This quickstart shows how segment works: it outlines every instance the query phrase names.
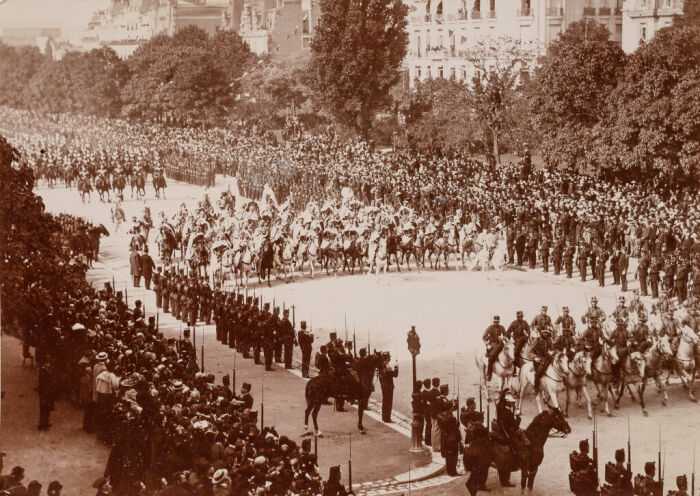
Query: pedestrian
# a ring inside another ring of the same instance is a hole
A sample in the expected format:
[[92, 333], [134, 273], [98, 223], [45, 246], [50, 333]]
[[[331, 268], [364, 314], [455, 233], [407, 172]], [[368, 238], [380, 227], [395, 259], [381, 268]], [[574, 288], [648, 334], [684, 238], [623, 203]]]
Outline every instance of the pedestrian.
[[136, 288], [140, 286], [140, 281], [142, 274], [142, 263], [141, 258], [139, 254], [138, 249], [134, 248], [131, 252], [130, 257], [130, 273], [133, 277], [133, 284]]
[[55, 388], [51, 361], [45, 361], [40, 364], [37, 390], [39, 397], [39, 413], [38, 430], [43, 431], [48, 430], [52, 424], [50, 422], [50, 415], [54, 408]]
[[313, 334], [307, 331], [306, 321], [300, 321], [300, 330], [298, 334], [298, 341], [302, 356], [301, 370], [303, 378], [310, 378], [309, 371], [312, 350], [312, 346], [314, 338]]
[[393, 403], [394, 382], [394, 378], [398, 377], [398, 364], [391, 368], [389, 365], [390, 355], [387, 351], [382, 355], [383, 363], [378, 373], [382, 394], [382, 421], [386, 423], [392, 423], [391, 415]]

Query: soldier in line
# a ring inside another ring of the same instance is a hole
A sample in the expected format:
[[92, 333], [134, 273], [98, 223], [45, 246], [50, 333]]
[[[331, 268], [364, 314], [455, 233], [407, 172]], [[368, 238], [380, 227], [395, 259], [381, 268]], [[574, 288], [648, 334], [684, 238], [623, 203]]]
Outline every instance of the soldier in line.
[[383, 364], [378, 371], [379, 380], [382, 393], [382, 421], [386, 423], [392, 423], [391, 415], [393, 404], [394, 380], [398, 375], [399, 372], [397, 364], [393, 368], [389, 366], [390, 358], [390, 354], [386, 352], [382, 354]]
[[302, 358], [301, 371], [302, 369], [302, 377], [309, 378], [309, 368], [312, 351], [312, 346], [314, 338], [313, 334], [307, 330], [307, 326], [306, 321], [300, 321], [300, 330], [298, 334], [298, 340], [301, 352]]

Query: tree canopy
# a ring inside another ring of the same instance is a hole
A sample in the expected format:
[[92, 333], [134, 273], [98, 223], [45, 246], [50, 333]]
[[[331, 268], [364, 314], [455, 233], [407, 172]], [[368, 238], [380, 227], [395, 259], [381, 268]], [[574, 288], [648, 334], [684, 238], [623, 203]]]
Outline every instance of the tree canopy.
[[321, 16], [312, 43], [312, 56], [311, 65], [315, 78], [314, 85], [323, 104], [338, 121], [355, 129], [367, 136], [376, 111], [390, 104], [389, 93], [400, 77], [399, 67], [406, 53], [408, 36], [406, 31], [408, 8], [401, 0], [320, 0]]

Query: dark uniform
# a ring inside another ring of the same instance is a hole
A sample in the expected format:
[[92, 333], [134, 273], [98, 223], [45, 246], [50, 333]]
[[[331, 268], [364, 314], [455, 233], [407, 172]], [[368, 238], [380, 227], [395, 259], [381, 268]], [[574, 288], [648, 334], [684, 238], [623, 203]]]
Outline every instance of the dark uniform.
[[629, 257], [624, 249], [620, 253], [618, 264], [619, 274], [621, 285], [621, 290], [625, 293], [628, 289], [627, 273], [629, 266]]
[[554, 269], [554, 275], [559, 275], [561, 271], [564, 252], [564, 242], [560, 238], [555, 245], [552, 252], [552, 261]]
[[545, 237], [542, 241], [540, 245], [540, 257], [542, 261], [543, 267], [544, 272], [548, 272], [549, 267], [550, 245], [551, 244], [549, 238]]
[[598, 257], [596, 271], [596, 276], [598, 280], [600, 288], [605, 286], [605, 270], [606, 264], [609, 258], [608, 252], [602, 249]]
[[659, 296], [659, 284], [661, 280], [660, 275], [662, 268], [661, 261], [655, 258], [652, 258], [651, 263], [649, 275], [649, 281], [651, 286], [652, 298], [657, 299]]
[[301, 351], [302, 359], [301, 369], [303, 378], [309, 378], [309, 369], [312, 351], [313, 336], [306, 328], [306, 322], [302, 321], [300, 324], [301, 328], [298, 334], [298, 338], [299, 346]]
[[580, 272], [581, 281], [586, 281], [588, 261], [589, 252], [589, 248], [583, 244], [579, 251], [578, 267]]
[[546, 328], [541, 331], [540, 335], [536, 340], [532, 348], [532, 354], [534, 355], [535, 367], [535, 391], [539, 393], [540, 384], [540, 380], [546, 371], [552, 360], [552, 356], [553, 352], [552, 347], [552, 339], [549, 329]]
[[289, 317], [289, 310], [285, 309], [283, 313], [283, 317], [280, 321], [280, 335], [283, 342], [284, 354], [284, 363], [285, 369], [292, 369], [293, 347], [297, 344], [297, 340], [294, 328], [288, 317]]
[[575, 253], [575, 247], [572, 245], [568, 245], [564, 253], [564, 263], [566, 271], [567, 278], [573, 278], [573, 264]]
[[522, 349], [530, 337], [530, 327], [526, 320], [524, 320], [522, 311], [517, 311], [516, 318], [510, 325], [507, 331], [507, 336], [513, 339], [515, 344], [514, 355], [516, 362], [516, 366], [521, 367], [520, 356]]
[[378, 373], [382, 394], [382, 421], [388, 423], [392, 422], [391, 415], [393, 404], [394, 380], [398, 375], [398, 366], [390, 367], [388, 363], [390, 358], [387, 352], [384, 358], [384, 365], [379, 369]]
[[648, 287], [647, 282], [651, 261], [649, 254], [645, 252], [642, 256], [639, 262], [638, 269], [638, 275], [640, 283], [641, 294], [644, 296], [648, 296]]
[[487, 381], [491, 380], [493, 365], [493, 363], [497, 358], [503, 348], [503, 344], [500, 338], [507, 336], [506, 330], [500, 323], [500, 316], [495, 316], [493, 320], [493, 324], [488, 327], [483, 334], [482, 339], [486, 344], [488, 362], [487, 371]]
[[153, 285], [153, 289], [155, 293], [155, 300], [156, 308], [162, 308], [162, 276], [159, 269], [153, 273], [152, 279]]

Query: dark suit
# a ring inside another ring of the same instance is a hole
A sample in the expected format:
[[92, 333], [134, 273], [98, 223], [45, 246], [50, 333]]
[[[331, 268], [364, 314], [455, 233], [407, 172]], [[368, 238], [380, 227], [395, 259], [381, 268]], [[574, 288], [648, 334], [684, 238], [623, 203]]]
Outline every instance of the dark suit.
[[135, 287], [139, 287], [142, 273], [141, 260], [140, 256], [136, 251], [132, 251], [130, 257], [130, 273], [133, 277], [133, 282]]
[[141, 267], [141, 274], [144, 278], [144, 282], [146, 289], [150, 289], [151, 280], [155, 266], [154, 261], [148, 253], [144, 253], [140, 255]]

